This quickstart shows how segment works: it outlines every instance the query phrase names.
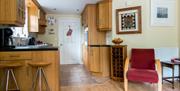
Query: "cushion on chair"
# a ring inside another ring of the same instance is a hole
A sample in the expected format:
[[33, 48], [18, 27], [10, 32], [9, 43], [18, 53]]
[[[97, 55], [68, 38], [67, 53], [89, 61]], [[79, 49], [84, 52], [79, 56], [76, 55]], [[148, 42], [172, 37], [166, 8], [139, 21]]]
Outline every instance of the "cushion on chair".
[[156, 70], [141, 69], [130, 68], [127, 73], [127, 79], [131, 81], [143, 82], [156, 83], [158, 82], [158, 75]]
[[132, 68], [145, 69], [150, 69], [155, 70], [155, 60], [154, 53], [154, 49], [132, 49], [131, 58], [131, 66]]

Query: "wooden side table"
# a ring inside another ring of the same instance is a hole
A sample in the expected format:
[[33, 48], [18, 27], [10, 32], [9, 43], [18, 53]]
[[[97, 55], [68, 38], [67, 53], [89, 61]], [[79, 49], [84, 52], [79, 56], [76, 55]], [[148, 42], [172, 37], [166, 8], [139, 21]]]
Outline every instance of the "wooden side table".
[[[172, 88], [174, 89], [174, 80], [175, 78], [179, 78], [179, 82], [180, 80], [180, 62], [174, 62], [169, 61], [165, 62], [161, 62], [162, 66], [162, 83], [163, 81], [164, 80], [172, 84]], [[163, 67], [167, 67], [172, 69], [172, 77], [163, 77]], [[179, 76], [174, 76], [174, 71], [175, 65], [178, 65], [179, 67]], [[170, 80], [168, 79], [172, 79], [172, 81]]]

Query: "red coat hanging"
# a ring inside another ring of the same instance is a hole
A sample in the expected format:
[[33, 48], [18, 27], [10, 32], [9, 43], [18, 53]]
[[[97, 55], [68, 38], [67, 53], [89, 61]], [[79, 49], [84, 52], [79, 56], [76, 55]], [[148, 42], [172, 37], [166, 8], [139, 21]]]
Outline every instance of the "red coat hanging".
[[70, 26], [69, 24], [69, 29], [66, 35], [69, 36], [71, 36], [73, 31]]

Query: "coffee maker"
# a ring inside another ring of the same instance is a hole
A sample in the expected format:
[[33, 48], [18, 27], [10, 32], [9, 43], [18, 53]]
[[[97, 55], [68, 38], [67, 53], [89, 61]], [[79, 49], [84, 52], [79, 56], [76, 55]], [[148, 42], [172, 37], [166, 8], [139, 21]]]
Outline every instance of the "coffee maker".
[[11, 28], [0, 28], [0, 48], [14, 48], [15, 46], [13, 44], [13, 39], [12, 38], [13, 32]]

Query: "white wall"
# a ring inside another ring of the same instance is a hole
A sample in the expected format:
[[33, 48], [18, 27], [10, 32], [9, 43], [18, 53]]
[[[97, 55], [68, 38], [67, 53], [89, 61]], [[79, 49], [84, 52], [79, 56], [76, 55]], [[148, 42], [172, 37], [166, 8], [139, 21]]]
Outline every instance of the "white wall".
[[[58, 25], [59, 25], [57, 20], [58, 18], [62, 18], [62, 20], [64, 16], [64, 18], [67, 17], [76, 19], [82, 17], [79, 15], [70, 15], [56, 14], [47, 14], [47, 18], [49, 16], [54, 16], [56, 20], [56, 21], [55, 25], [49, 25], [47, 26], [45, 32], [46, 30], [45, 34], [39, 34], [38, 36], [38, 40], [39, 40], [49, 43], [53, 44], [55, 46], [59, 46], [58, 41], [59, 41], [58, 36], [59, 36], [58, 33]], [[54, 34], [49, 34], [49, 30], [52, 29], [54, 29]]]
[[[176, 24], [172, 27], [152, 27], [150, 24], [150, 1], [152, 0], [113, 0], [113, 19], [112, 34], [112, 38], [119, 37], [123, 39], [124, 40], [123, 44], [128, 45], [128, 55], [131, 48], [153, 48], [170, 47], [179, 48], [178, 44], [179, 40], [178, 33], [179, 28], [178, 30], [179, 21], [177, 21], [178, 17], [178, 13], [175, 14]], [[140, 34], [117, 35], [116, 32], [116, 17], [115, 13], [116, 9], [123, 8], [127, 7], [136, 6], [142, 6], [142, 33]], [[178, 7], [176, 7], [175, 13], [177, 10], [178, 12]], [[176, 2], [178, 1], [180, 0], [176, 0]], [[175, 5], [177, 6], [179, 5]]]
[[[108, 39], [107, 42], [116, 37], [119, 37], [123, 39], [125, 41], [122, 43], [128, 46], [128, 56], [130, 53], [131, 48], [155, 48], [155, 50], [156, 58], [160, 59], [162, 61], [168, 61], [172, 58], [175, 57], [179, 57], [180, 37], [179, 38], [180, 32], [180, 17], [179, 19], [180, 11], [180, 2], [179, 0], [175, 0], [176, 2], [175, 18], [176, 22], [174, 26], [172, 27], [152, 27], [150, 24], [150, 1], [152, 0], [113, 0], [113, 21], [112, 32], [109, 32], [107, 35]], [[116, 17], [115, 13], [116, 9], [123, 8], [127, 7], [136, 6], [142, 6], [142, 33], [140, 34], [135, 34], [121, 35], [117, 35], [116, 32]], [[171, 70], [167, 68], [164, 68], [165, 72], [164, 71], [164, 76], [171, 76]], [[175, 71], [176, 76], [178, 73], [178, 69], [176, 66]]]
[[[53, 25], [48, 25], [48, 23], [45, 31], [45, 34], [39, 34], [37, 39], [47, 43], [53, 44], [54, 46], [58, 46], [58, 26], [57, 22]], [[50, 29], [53, 29], [54, 30], [54, 34], [50, 34]], [[50, 16], [53, 16], [51, 15], [53, 14], [48, 14], [46, 18]], [[57, 17], [57, 15], [53, 15], [56, 19]]]

